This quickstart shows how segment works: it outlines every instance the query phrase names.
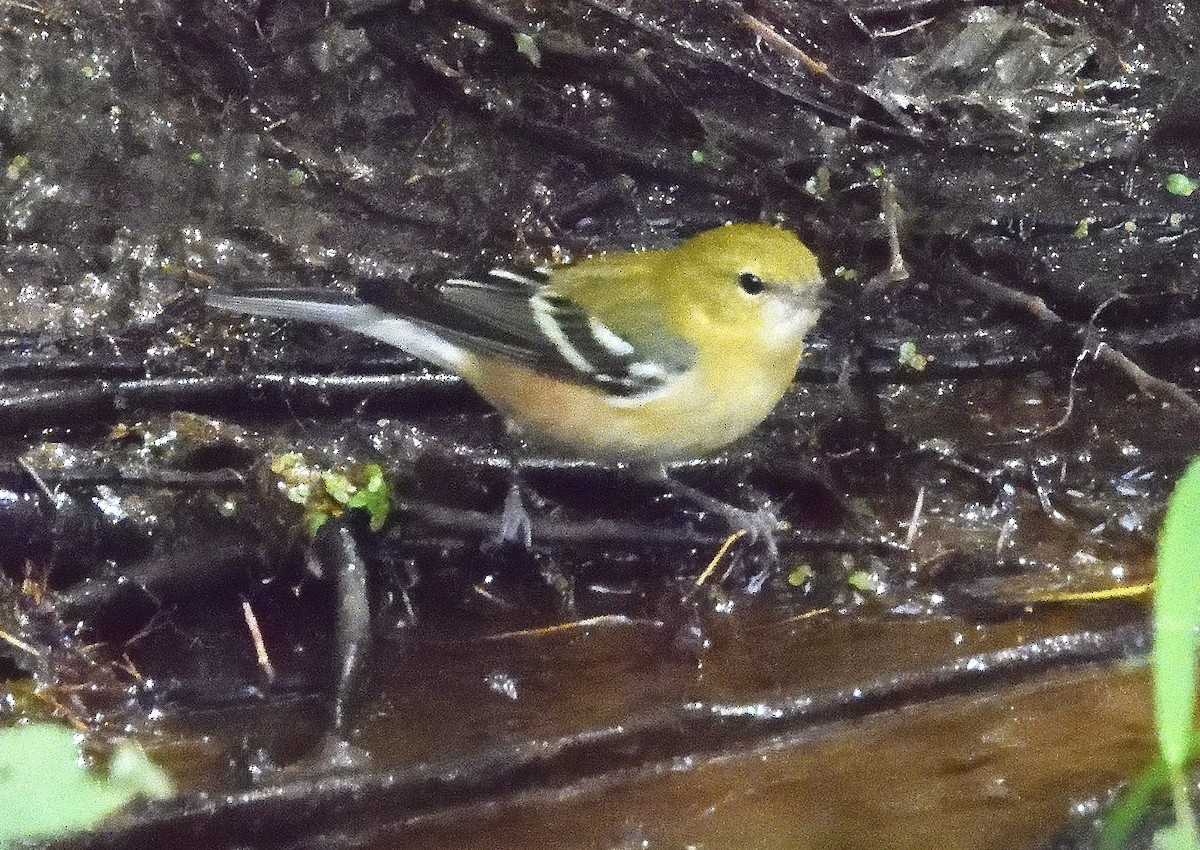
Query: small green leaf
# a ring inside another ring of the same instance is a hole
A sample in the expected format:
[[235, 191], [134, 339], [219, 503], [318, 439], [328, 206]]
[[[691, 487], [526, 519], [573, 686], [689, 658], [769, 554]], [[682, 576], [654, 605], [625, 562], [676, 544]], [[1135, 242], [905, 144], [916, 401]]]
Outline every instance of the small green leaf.
[[1194, 180], [1186, 175], [1179, 173], [1172, 173], [1167, 176], [1164, 182], [1165, 189], [1171, 194], [1179, 196], [1189, 196], [1197, 189], [1199, 184]]
[[108, 778], [95, 775], [82, 765], [74, 734], [67, 728], [51, 724], [38, 723], [0, 730], [0, 813], [0, 848], [6, 848], [21, 840], [45, 839], [92, 827], [140, 795], [160, 799], [173, 794], [170, 780], [162, 770], [150, 762], [137, 745], [127, 745], [113, 754]]
[[321, 479], [326, 495], [335, 501], [343, 505], [348, 505], [358, 489], [346, 474], [340, 472], [326, 471], [321, 474]]
[[362, 471], [366, 478], [365, 484], [347, 501], [347, 507], [364, 509], [368, 513], [370, 530], [377, 532], [384, 526], [391, 506], [392, 494], [381, 467], [377, 464], [367, 464]]
[[1170, 771], [1160, 758], [1131, 782], [1121, 793], [1117, 800], [1104, 815], [1096, 845], [1096, 850], [1126, 850], [1131, 835], [1146, 813], [1154, 799], [1170, 783]]
[[322, 526], [331, 518], [329, 514], [316, 511], [311, 511], [305, 514], [306, 527], [310, 537], [314, 537]]
[[1157, 571], [1153, 613], [1154, 645], [1152, 657], [1155, 721], [1162, 758], [1171, 769], [1182, 770], [1187, 761], [1192, 735], [1197, 674], [1197, 646], [1200, 635], [1200, 461], [1193, 461], [1179, 481], [1169, 501], [1159, 541]]
[[1175, 823], [1156, 831], [1152, 838], [1152, 850], [1197, 850], [1194, 837], [1189, 830], [1179, 824]]
[[846, 576], [846, 583], [852, 588], [865, 595], [879, 595], [886, 590], [885, 585], [878, 574], [872, 571], [862, 570], [854, 570]]
[[902, 365], [917, 372], [924, 371], [928, 364], [931, 358], [928, 356], [920, 353], [915, 343], [911, 341], [904, 341], [900, 346], [898, 353], [898, 362]]
[[16, 180], [23, 176], [30, 168], [30, 160], [28, 156], [24, 154], [18, 154], [11, 159], [6, 168], [6, 175], [9, 180]]
[[787, 579], [788, 584], [793, 587], [802, 587], [808, 583], [814, 576], [815, 572], [811, 565], [803, 564], [794, 569], [788, 574]]

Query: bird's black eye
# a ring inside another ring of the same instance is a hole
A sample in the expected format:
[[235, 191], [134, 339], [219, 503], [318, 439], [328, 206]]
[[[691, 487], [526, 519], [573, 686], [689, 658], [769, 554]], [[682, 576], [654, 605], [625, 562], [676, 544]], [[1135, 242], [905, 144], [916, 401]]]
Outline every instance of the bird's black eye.
[[757, 275], [751, 272], [742, 272], [738, 278], [738, 283], [742, 290], [751, 295], [756, 295], [760, 293], [764, 290], [765, 286], [761, 278]]

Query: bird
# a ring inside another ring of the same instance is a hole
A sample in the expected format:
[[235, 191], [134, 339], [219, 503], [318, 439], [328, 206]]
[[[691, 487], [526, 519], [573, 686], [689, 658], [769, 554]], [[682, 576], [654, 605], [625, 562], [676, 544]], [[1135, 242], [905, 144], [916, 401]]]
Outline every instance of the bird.
[[[767, 223], [732, 223], [709, 229], [666, 249], [609, 252], [528, 273], [496, 268], [480, 279], [452, 278], [424, 298], [384, 297], [367, 289], [355, 294], [295, 289], [259, 289], [236, 293], [210, 291], [207, 304], [225, 311], [333, 326], [382, 341], [440, 369], [456, 373], [502, 415], [523, 441], [543, 450], [629, 466], [654, 479], [669, 480], [664, 464], [710, 455], [755, 429], [771, 413], [791, 384], [805, 349], [804, 340], [824, 308], [824, 282], [816, 256], [794, 233]], [[675, 482], [671, 486], [702, 507], [721, 514], [736, 529], [770, 536], [764, 517]], [[505, 518], [503, 535], [519, 532], [529, 542], [528, 520]]]

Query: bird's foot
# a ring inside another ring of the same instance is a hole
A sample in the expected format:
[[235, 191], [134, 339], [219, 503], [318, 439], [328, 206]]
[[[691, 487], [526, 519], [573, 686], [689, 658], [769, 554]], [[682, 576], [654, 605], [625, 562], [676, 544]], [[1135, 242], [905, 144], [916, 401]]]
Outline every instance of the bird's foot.
[[516, 482], [512, 482], [506, 495], [495, 542], [499, 545], [518, 545], [527, 550], [532, 547], [532, 532], [533, 520], [525, 505], [520, 485]]
[[772, 561], [777, 560], [778, 554], [777, 532], [781, 529], [781, 522], [772, 505], [768, 503], [754, 510], [741, 508], [713, 498], [703, 506], [711, 512], [721, 515], [729, 527], [731, 534], [738, 535], [745, 539], [748, 545], [761, 544]]
[[769, 502], [756, 509], [747, 509], [733, 505], [700, 490], [664, 476], [671, 490], [703, 510], [719, 515], [725, 520], [731, 533], [745, 538], [748, 545], [761, 544], [772, 561], [778, 558], [777, 532], [781, 529], [781, 522], [773, 506]]

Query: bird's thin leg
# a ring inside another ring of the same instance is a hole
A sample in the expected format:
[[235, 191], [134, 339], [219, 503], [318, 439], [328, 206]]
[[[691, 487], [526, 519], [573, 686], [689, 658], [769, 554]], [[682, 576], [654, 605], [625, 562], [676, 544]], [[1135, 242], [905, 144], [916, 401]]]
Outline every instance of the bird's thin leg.
[[689, 501], [701, 509], [721, 516], [727, 523], [732, 533], [743, 532], [749, 543], [762, 542], [769, 556], [774, 560], [778, 555], [776, 532], [779, 526], [779, 519], [771, 505], [766, 504], [755, 510], [740, 508], [713, 496], [699, 489], [682, 483], [670, 476], [663, 464], [634, 467], [635, 475], [647, 482], [664, 484], [673, 493]]
[[527, 551], [532, 547], [532, 534], [533, 520], [525, 504], [524, 493], [524, 484], [521, 473], [522, 445], [520, 439], [506, 427], [503, 443], [509, 462], [507, 474], [508, 480], [508, 487], [499, 523], [496, 541], [498, 545], [519, 545]]

